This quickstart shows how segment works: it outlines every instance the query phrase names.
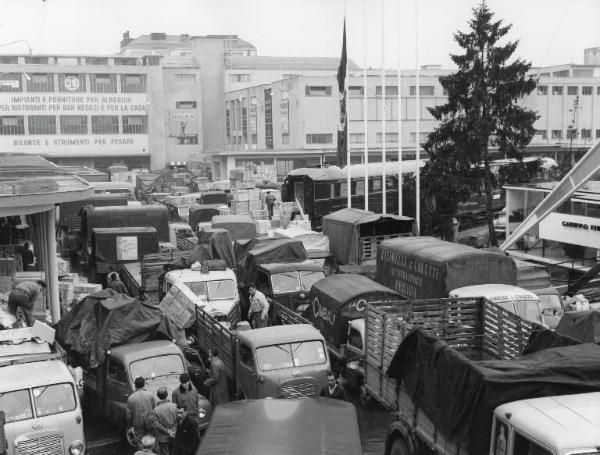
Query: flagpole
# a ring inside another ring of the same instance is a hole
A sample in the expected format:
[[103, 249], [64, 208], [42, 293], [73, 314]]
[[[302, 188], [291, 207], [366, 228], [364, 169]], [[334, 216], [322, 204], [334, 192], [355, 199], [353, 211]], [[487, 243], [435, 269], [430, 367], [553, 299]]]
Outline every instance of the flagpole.
[[381, 40], [382, 54], [381, 71], [382, 89], [381, 93], [382, 97], [382, 107], [381, 111], [382, 115], [382, 180], [381, 186], [382, 192], [382, 212], [383, 214], [387, 213], [386, 174], [386, 108], [385, 104], [386, 98], [385, 75], [385, 21], [384, 0], [381, 0]]
[[363, 66], [363, 111], [364, 133], [364, 170], [365, 174], [364, 189], [364, 210], [369, 210], [369, 172], [368, 167], [369, 167], [368, 144], [368, 104], [367, 81], [367, 0], [363, 0], [363, 17], [364, 21], [363, 28], [363, 43], [364, 47]]
[[[349, 75], [348, 70], [347, 47], [347, 41], [346, 44], [346, 65], [345, 72], [346, 76], [344, 79], [344, 91], [345, 103], [344, 103], [346, 114], [345, 112], [346, 126], [346, 137], [345, 141], [346, 145], [346, 165], [347, 197], [347, 207], [351, 208], [352, 204], [351, 199], [351, 178], [350, 174], [351, 154], [351, 145], [349, 139], [350, 135], [349, 109], [348, 105], [350, 101], [348, 90], [348, 81]], [[344, 2], [344, 39], [346, 42], [346, 0]]]
[[401, 35], [400, 37], [401, 10], [400, 6], [401, 0], [397, 1], [398, 20], [397, 31], [397, 88], [398, 116], [398, 215], [403, 215], [403, 185], [402, 162], [402, 113], [401, 90], [401, 73], [400, 69], [401, 61]]
[[419, 56], [419, 21], [418, 0], [415, 0], [415, 35], [416, 81], [416, 100], [415, 104], [416, 108], [416, 153], [415, 157], [416, 161], [416, 199], [415, 232], [418, 237], [420, 234], [420, 162], [421, 164], [420, 155], [420, 79]]

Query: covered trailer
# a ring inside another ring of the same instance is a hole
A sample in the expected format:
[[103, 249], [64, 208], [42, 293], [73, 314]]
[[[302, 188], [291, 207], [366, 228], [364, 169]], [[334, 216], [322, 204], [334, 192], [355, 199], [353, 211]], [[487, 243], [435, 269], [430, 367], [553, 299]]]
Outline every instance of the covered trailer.
[[245, 261], [243, 277], [239, 278], [246, 283], [255, 282], [259, 264], [300, 262], [308, 260], [308, 256], [301, 241], [292, 239], [277, 239], [272, 241], [261, 243], [257, 245], [248, 251]]
[[249, 216], [245, 215], [217, 215], [212, 218], [212, 228], [221, 228], [229, 231], [232, 241], [240, 239], [252, 239], [256, 237], [256, 226], [253, 219]]
[[377, 247], [382, 241], [400, 236], [406, 236], [412, 234], [414, 218], [401, 216], [380, 214], [355, 208], [345, 208], [323, 217], [322, 225], [323, 231], [330, 238], [330, 247], [339, 264], [359, 264], [366, 260], [375, 258]]
[[152, 193], [158, 193], [163, 192], [164, 184], [163, 179], [160, 175], [156, 174], [144, 174], [140, 173], [136, 175], [136, 184], [137, 200], [145, 200], [148, 195]]
[[516, 285], [516, 266], [513, 259], [503, 254], [494, 253], [464, 245], [448, 242], [431, 237], [400, 237], [394, 239], [383, 241], [377, 250], [377, 264], [376, 281], [394, 290], [409, 299], [431, 299], [448, 297], [450, 290], [466, 286], [490, 283]]
[[59, 206], [59, 226], [66, 231], [77, 232], [81, 230], [81, 220], [83, 208], [87, 206], [101, 207], [108, 206], [126, 206], [129, 198], [126, 193], [96, 193], [91, 197], [86, 199], [62, 203]]

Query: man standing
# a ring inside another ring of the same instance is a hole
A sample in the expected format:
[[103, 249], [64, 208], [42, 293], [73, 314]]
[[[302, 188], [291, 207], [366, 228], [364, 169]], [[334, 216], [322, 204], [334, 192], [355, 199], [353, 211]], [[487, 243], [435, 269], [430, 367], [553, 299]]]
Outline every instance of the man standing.
[[180, 386], [172, 391], [172, 402], [179, 408], [185, 408], [187, 416], [194, 420], [196, 429], [199, 427], [199, 398], [200, 396], [196, 389], [190, 381], [190, 377], [188, 373], [182, 373], [180, 376]]
[[266, 327], [267, 323], [269, 304], [264, 294], [256, 289], [255, 284], [249, 285], [250, 307], [248, 315], [248, 318], [254, 329]]
[[110, 272], [107, 277], [108, 285], [107, 287], [114, 290], [119, 293], [129, 295], [128, 291], [124, 283], [120, 279], [120, 275], [116, 272]]
[[171, 451], [172, 440], [175, 436], [177, 406], [168, 400], [168, 391], [166, 387], [160, 387], [157, 392], [158, 401], [154, 409], [153, 422], [153, 426], [155, 437], [158, 443], [160, 455], [170, 455]]
[[227, 381], [225, 370], [225, 366], [222, 360], [218, 356], [218, 348], [213, 348], [208, 352], [211, 356], [210, 373], [210, 377], [204, 381], [204, 385], [210, 387], [210, 401], [213, 409], [219, 404], [229, 402], [229, 397]]
[[25, 242], [23, 246], [21, 252], [22, 262], [23, 266], [23, 270], [27, 270], [27, 267], [33, 264], [34, 260], [34, 256], [33, 252], [29, 249], [29, 243]]
[[339, 385], [333, 372], [328, 372], [327, 377], [327, 383], [329, 384], [321, 389], [320, 396], [336, 399], [347, 401], [346, 393], [343, 387]]
[[152, 414], [155, 404], [155, 400], [151, 393], [148, 392], [144, 389], [145, 385], [145, 379], [142, 377], [138, 377], [133, 381], [136, 389], [135, 392], [130, 395], [127, 400], [127, 418], [128, 428], [132, 428], [137, 440], [141, 441], [142, 437], [146, 434], [148, 429], [146, 423], [148, 416]]
[[199, 434], [195, 425], [195, 421], [188, 416], [184, 408], [178, 408], [176, 416], [177, 422], [176, 432], [173, 447], [173, 455], [194, 455], [200, 442]]
[[265, 199], [265, 202], [267, 207], [269, 220], [271, 220], [273, 216], [274, 206], [275, 206], [276, 198], [270, 191], [267, 191]]
[[15, 289], [9, 293], [8, 306], [10, 313], [16, 317], [18, 308], [20, 307], [25, 316], [28, 326], [33, 326], [34, 322], [32, 311], [41, 291], [41, 289], [46, 287], [46, 283], [42, 280], [34, 281], [24, 281], [16, 285]]

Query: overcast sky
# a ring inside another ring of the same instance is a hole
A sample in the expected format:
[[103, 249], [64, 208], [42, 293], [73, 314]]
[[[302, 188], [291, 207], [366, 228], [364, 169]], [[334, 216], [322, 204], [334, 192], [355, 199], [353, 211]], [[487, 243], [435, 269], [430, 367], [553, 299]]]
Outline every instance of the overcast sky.
[[[124, 31], [129, 30], [132, 37], [155, 32], [196, 35], [217, 34], [236, 34], [255, 45], [259, 55], [282, 56], [326, 56], [339, 57], [341, 48], [342, 22], [345, 8], [348, 22], [348, 56], [361, 66], [364, 62], [364, 30], [367, 29], [366, 63], [372, 67], [381, 67], [381, 0], [367, 0], [366, 16], [364, 0], [47, 0], [0, 0], [0, 53], [21, 53], [28, 50], [25, 43], [3, 44], [18, 40], [27, 40], [34, 53], [89, 54], [111, 54], [119, 51], [119, 42]], [[583, 49], [600, 45], [600, 0], [486, 0], [498, 19], [514, 24], [508, 39], [521, 41], [517, 53], [535, 66], [569, 63], [583, 63]], [[440, 64], [445, 68], [453, 68], [448, 54], [457, 50], [452, 35], [456, 30], [467, 30], [467, 22], [479, 0], [418, 0], [419, 18], [419, 64]], [[415, 0], [384, 0], [386, 67], [396, 67], [398, 54], [397, 38], [400, 25], [401, 68], [415, 68]], [[402, 13], [399, 21], [398, 6]]]

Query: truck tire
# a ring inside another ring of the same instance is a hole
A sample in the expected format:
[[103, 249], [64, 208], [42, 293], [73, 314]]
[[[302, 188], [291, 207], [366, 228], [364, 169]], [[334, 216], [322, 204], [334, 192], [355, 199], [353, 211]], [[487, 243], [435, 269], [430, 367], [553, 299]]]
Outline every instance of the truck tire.
[[408, 446], [406, 442], [400, 437], [397, 437], [392, 443], [388, 455], [413, 455]]

